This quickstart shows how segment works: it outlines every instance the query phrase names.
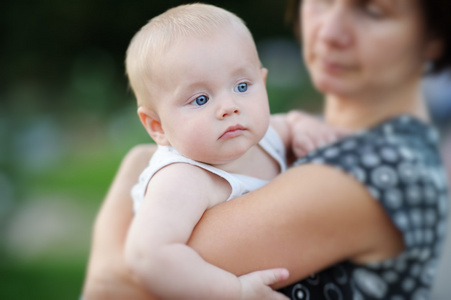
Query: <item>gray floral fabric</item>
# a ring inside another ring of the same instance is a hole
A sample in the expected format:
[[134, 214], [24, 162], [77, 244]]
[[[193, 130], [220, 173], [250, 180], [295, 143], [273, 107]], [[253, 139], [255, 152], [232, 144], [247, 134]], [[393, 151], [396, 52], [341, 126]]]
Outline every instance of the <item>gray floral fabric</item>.
[[393, 259], [369, 265], [356, 265], [349, 261], [343, 262], [280, 290], [294, 300], [308, 300], [312, 299], [341, 300], [349, 299], [358, 300], [376, 299], [393, 300], [424, 300], [428, 299], [439, 261], [446, 229], [448, 198], [447, 178], [439, 154], [438, 146], [439, 138], [438, 133], [434, 128], [411, 116], [403, 115], [387, 121], [371, 129], [347, 138], [334, 144], [318, 150], [299, 160], [296, 164], [320, 163], [338, 168], [355, 178], [365, 186], [374, 198], [382, 205], [393, 222], [402, 233], [406, 249], [402, 254]]

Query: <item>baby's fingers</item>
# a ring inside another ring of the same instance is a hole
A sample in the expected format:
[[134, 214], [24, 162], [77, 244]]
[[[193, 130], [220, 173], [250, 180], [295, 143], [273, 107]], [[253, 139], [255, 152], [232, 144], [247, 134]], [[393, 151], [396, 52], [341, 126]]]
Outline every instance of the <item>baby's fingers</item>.
[[289, 272], [287, 269], [281, 268], [274, 268], [276, 269], [271, 269], [260, 271], [254, 272], [253, 274], [260, 277], [261, 280], [263, 284], [268, 285], [268, 286], [287, 279], [289, 276]]
[[256, 271], [239, 277], [242, 284], [242, 293], [241, 299], [246, 300], [285, 300], [290, 299], [282, 294], [273, 290], [270, 285], [286, 280], [289, 276], [288, 270], [283, 268], [278, 268], [274, 269], [270, 269], [261, 271]]

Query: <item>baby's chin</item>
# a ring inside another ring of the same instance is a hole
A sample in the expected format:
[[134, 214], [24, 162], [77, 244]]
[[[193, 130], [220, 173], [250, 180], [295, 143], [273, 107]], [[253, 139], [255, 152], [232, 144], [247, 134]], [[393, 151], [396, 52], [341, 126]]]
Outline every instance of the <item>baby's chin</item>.
[[[217, 157], [214, 159], [209, 160], [209, 162], [204, 162], [206, 163], [222, 169], [228, 172], [235, 172], [237, 168], [241, 167], [241, 159], [245, 159], [245, 154], [248, 152], [249, 148], [238, 151], [237, 149], [232, 153], [228, 153], [228, 154], [221, 157]], [[231, 169], [228, 168], [231, 167]]]

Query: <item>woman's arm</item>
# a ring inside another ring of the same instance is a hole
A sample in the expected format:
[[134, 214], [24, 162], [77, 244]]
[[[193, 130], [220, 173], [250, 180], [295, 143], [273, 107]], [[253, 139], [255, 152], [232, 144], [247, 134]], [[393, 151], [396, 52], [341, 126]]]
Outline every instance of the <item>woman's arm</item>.
[[[194, 231], [189, 243], [205, 260], [237, 275], [248, 273], [255, 270], [276, 267], [287, 267], [290, 271], [290, 281], [293, 282], [336, 262], [345, 259], [351, 259], [357, 262], [367, 262], [373, 260], [381, 260], [395, 255], [401, 251], [403, 246], [401, 237], [377, 201], [372, 198], [363, 186], [354, 179], [338, 170], [330, 167], [318, 165], [305, 165], [290, 169], [260, 189], [225, 203], [216, 206], [206, 212]], [[129, 168], [134, 169], [141, 164], [143, 169], [145, 164], [139, 159], [140, 155], [131, 155], [125, 160], [97, 219], [91, 258], [85, 291], [93, 291], [92, 287], [104, 287], [108, 291], [122, 289], [125, 293], [134, 289], [143, 295], [142, 290], [132, 284], [123, 264], [123, 248], [126, 232], [131, 221], [132, 202], [128, 191], [139, 175], [133, 174], [133, 180], [124, 175]], [[124, 178], [133, 182], [123, 183]]]
[[132, 200], [130, 194], [131, 187], [137, 182], [139, 175], [147, 165], [150, 158], [156, 149], [156, 146], [151, 144], [134, 147], [124, 159], [112, 184], [101, 208], [97, 216], [94, 227], [91, 251], [83, 291], [83, 300], [98, 299], [156, 299], [147, 293], [144, 289], [133, 282], [125, 266], [123, 249], [128, 229], [133, 217]]
[[238, 275], [258, 269], [264, 269], [277, 266], [289, 268], [290, 274], [290, 282], [294, 282], [337, 262], [347, 259], [362, 263], [380, 260], [397, 255], [404, 248], [401, 235], [391, 222], [380, 204], [372, 198], [365, 188], [353, 178], [334, 168], [320, 165], [306, 165], [292, 168], [258, 190], [212, 208], [206, 212], [193, 233], [189, 245], [199, 252], [204, 259], [222, 268]]

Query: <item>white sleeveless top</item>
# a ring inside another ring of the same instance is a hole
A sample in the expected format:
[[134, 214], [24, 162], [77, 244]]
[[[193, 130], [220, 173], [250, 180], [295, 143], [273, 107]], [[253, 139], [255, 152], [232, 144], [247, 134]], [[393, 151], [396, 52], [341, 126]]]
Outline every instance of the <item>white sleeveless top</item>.
[[[187, 163], [202, 168], [223, 178], [229, 183], [232, 189], [231, 193], [226, 201], [256, 189], [266, 184], [268, 181], [246, 175], [231, 173], [225, 171], [207, 164], [193, 160], [183, 156], [172, 147], [159, 145], [157, 150], [150, 159], [149, 164], [140, 175], [138, 183], [134, 185], [131, 191], [135, 212], [138, 210], [144, 198], [149, 181], [157, 171], [170, 164], [177, 163]], [[282, 141], [276, 131], [270, 126], [267, 132], [259, 144], [279, 165], [281, 173], [286, 170], [286, 157], [285, 148]]]

